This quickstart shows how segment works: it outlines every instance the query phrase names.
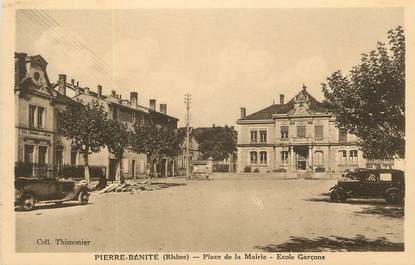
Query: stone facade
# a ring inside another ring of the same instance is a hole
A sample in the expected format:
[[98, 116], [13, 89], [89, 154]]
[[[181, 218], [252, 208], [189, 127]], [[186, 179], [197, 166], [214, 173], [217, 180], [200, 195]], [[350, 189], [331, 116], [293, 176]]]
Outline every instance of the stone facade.
[[288, 103], [284, 103], [284, 98], [281, 94], [280, 104], [274, 104], [264, 109], [247, 116], [245, 108], [241, 108], [241, 118], [237, 121], [238, 127], [238, 172], [284, 172], [299, 177], [313, 177], [320, 173], [338, 175], [342, 172], [365, 166], [366, 162], [357, 144], [357, 139], [355, 135], [349, 134], [335, 126], [335, 114], [326, 109], [323, 104], [312, 97], [303, 85], [302, 90], [292, 99]]

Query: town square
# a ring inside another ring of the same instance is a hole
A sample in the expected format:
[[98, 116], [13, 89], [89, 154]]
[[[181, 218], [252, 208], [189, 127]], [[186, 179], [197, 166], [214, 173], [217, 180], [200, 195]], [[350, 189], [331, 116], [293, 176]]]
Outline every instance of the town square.
[[405, 176], [406, 135], [405, 80], [406, 31], [403, 8], [374, 8], [184, 9], [17, 9], [15, 14], [16, 46], [12, 54], [14, 66], [13, 86], [14, 128], [10, 131], [14, 142], [14, 188], [14, 204], [6, 205], [13, 210], [16, 253], [95, 253], [98, 260], [106, 258], [97, 253], [170, 253], [167, 259], [184, 259], [188, 253], [205, 253], [192, 258], [206, 260], [219, 259], [214, 252], [246, 252], [246, 259], [262, 259], [266, 253], [282, 253], [274, 259], [291, 259], [291, 252], [301, 252], [297, 259], [307, 259], [308, 252], [406, 252], [405, 207], [408, 197]]

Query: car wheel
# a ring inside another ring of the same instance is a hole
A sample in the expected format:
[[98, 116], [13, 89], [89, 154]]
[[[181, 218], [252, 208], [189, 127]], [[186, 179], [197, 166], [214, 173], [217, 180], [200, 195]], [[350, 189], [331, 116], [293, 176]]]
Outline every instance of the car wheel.
[[336, 189], [332, 191], [330, 195], [331, 200], [335, 202], [342, 202], [346, 201], [347, 197], [344, 191], [339, 189]]
[[401, 201], [402, 199], [398, 191], [393, 190], [391, 191], [386, 192], [385, 197], [386, 202], [391, 203], [396, 203]]
[[23, 194], [21, 198], [21, 204], [20, 206], [22, 210], [29, 211], [33, 209], [35, 205], [35, 199], [33, 195], [34, 194], [27, 193], [25, 194]]
[[81, 205], [84, 205], [88, 203], [89, 197], [89, 193], [86, 191], [82, 191], [79, 193], [78, 200]]

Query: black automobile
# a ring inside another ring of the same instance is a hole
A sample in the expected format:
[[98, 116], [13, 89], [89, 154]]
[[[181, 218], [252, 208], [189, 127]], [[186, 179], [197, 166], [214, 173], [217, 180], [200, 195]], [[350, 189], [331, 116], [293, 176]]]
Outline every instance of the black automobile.
[[66, 201], [78, 201], [81, 205], [88, 204], [90, 187], [86, 181], [75, 182], [74, 180], [63, 179], [45, 178], [37, 179], [39, 178], [17, 178], [15, 181], [15, 206], [23, 210], [32, 210], [37, 202], [54, 203], [59, 205]]
[[332, 201], [339, 202], [343, 202], [350, 198], [383, 198], [390, 203], [396, 203], [404, 201], [405, 191], [404, 172], [400, 170], [388, 169], [357, 169], [356, 171], [345, 174], [343, 179], [338, 181], [338, 182], [334, 187], [330, 188], [330, 197]]

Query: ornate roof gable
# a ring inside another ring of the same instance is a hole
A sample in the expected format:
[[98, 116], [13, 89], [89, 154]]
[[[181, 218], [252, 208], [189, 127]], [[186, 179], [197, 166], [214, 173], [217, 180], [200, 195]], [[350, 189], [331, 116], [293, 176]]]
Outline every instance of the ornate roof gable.
[[303, 84], [302, 90], [293, 98], [294, 104], [293, 109], [289, 111], [288, 115], [298, 115], [311, 114], [315, 113], [310, 109], [310, 96], [306, 90], [306, 86]]

